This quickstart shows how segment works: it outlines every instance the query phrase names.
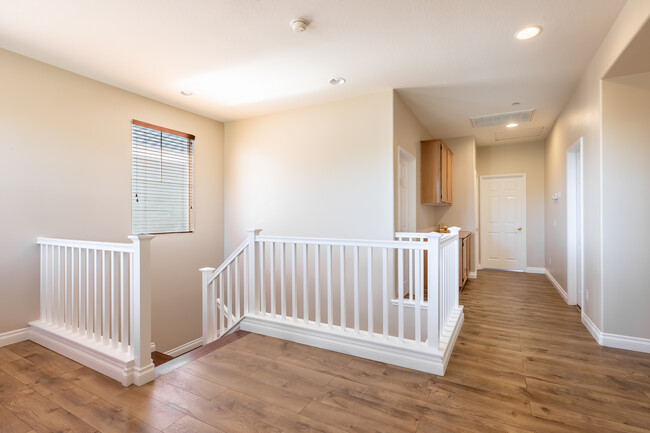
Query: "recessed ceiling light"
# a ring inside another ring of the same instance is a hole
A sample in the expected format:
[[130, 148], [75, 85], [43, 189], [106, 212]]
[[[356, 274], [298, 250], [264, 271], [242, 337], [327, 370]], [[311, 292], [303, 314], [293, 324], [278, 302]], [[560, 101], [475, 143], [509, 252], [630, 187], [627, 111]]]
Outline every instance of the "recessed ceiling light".
[[516, 123], [510, 123], [506, 125], [506, 127], [511, 128], [517, 127], [519, 125]]
[[535, 25], [537, 26], [529, 26], [524, 28], [515, 33], [515, 38], [519, 40], [527, 40], [533, 38], [541, 33], [543, 27]]
[[184, 96], [193, 96], [193, 92], [188, 90], [182, 90], [180, 93]]
[[329, 80], [329, 83], [334, 86], [338, 86], [342, 85], [346, 83], [346, 79], [342, 77], [337, 77]]

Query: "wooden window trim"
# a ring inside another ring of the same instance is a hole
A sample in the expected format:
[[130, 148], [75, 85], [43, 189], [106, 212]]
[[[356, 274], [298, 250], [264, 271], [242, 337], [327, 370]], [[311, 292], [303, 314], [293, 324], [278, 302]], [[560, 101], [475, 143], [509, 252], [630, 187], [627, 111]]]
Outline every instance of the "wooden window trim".
[[168, 128], [148, 123], [140, 121], [133, 119], [132, 124], [167, 133], [174, 135], [189, 139], [193, 141], [195, 140], [195, 136], [190, 134], [178, 131]]

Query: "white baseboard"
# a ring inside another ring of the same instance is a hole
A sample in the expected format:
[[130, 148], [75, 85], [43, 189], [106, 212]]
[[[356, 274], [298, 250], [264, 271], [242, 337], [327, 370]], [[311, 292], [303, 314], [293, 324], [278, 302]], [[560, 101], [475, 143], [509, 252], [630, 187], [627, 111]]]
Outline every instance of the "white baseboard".
[[603, 345], [602, 337], [602, 333], [586, 314], [582, 311], [581, 317], [581, 321], [583, 324], [594, 338], [600, 345]]
[[599, 344], [603, 346], [628, 350], [646, 353], [650, 353], [650, 339], [607, 333], [602, 332], [590, 319], [583, 311], [581, 317], [581, 321]]
[[135, 368], [134, 361], [129, 359], [129, 354], [102, 344], [93, 342], [72, 332], [53, 328], [40, 321], [29, 322], [29, 339], [60, 354], [80, 363], [120, 382], [125, 386], [133, 384], [142, 385], [154, 379], [154, 366], [152, 361], [141, 370]]
[[20, 329], [2, 333], [0, 335], [0, 347], [8, 345], [27, 340], [29, 339], [29, 332], [30, 328], [24, 328]]
[[548, 279], [552, 284], [561, 296], [565, 302], [566, 303], [568, 304], [568, 295], [566, 291], [562, 287], [555, 279], [551, 273], [547, 270], [546, 269], [544, 273]]
[[367, 335], [365, 331], [353, 336], [352, 332], [335, 329], [328, 329], [326, 325], [321, 327], [307, 326], [301, 323], [290, 323], [269, 317], [247, 316], [241, 323], [241, 329], [247, 331], [347, 354], [443, 376], [464, 319], [463, 311], [460, 307], [456, 314], [453, 328], [448, 331], [447, 343], [440, 346], [444, 348], [436, 353], [424, 349], [419, 345], [399, 345], [387, 344]]
[[179, 356], [203, 345], [203, 339], [204, 338], [200, 337], [196, 339], [179, 346], [163, 353], [170, 356], [175, 357]]
[[541, 274], [545, 274], [546, 273], [546, 269], [542, 267], [527, 267], [525, 271], [527, 273]]
[[470, 271], [468, 274], [468, 278], [471, 279], [476, 279], [477, 277], [477, 271]]

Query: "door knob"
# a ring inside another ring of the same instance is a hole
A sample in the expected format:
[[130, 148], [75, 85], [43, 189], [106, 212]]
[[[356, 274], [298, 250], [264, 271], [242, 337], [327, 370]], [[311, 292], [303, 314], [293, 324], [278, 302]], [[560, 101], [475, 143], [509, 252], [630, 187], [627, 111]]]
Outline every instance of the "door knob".
[[522, 230], [522, 227], [518, 227], [517, 230], [520, 231]]

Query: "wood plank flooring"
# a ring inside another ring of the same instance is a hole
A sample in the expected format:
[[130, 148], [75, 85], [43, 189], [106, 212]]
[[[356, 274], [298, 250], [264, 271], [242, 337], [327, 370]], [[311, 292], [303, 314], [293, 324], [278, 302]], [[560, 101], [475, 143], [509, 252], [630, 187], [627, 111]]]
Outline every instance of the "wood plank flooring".
[[262, 336], [241, 332], [160, 366], [156, 381], [145, 386], [124, 388], [120, 384], [29, 341], [0, 348], [0, 433], [13, 432], [316, 432], [650, 432], [650, 355], [598, 346], [580, 322], [578, 309], [566, 305], [543, 275], [480, 271], [478, 280], [470, 280], [460, 298], [465, 308], [465, 321], [445, 377], [440, 377]]

